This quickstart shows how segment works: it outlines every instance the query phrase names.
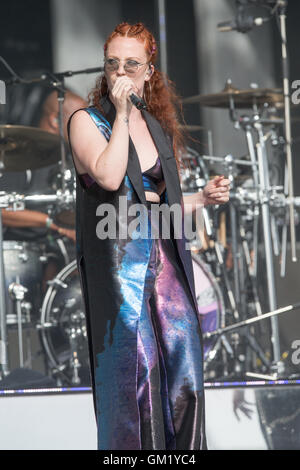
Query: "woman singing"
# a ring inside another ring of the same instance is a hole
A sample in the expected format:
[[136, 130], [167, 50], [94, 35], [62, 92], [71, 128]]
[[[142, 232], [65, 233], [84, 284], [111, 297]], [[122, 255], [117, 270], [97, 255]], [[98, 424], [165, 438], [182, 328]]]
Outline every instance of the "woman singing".
[[[195, 293], [192, 263], [184, 234], [179, 238], [174, 235], [178, 219], [172, 218], [169, 237], [163, 237], [161, 227], [164, 217], [158, 217], [157, 236], [151, 238], [152, 213], [163, 205], [180, 207], [182, 225], [184, 204], [194, 207], [198, 204], [220, 204], [228, 201], [229, 181], [221, 176], [209, 182], [203, 191], [183, 199], [178, 172], [179, 157], [178, 152], [182, 142], [175, 111], [176, 97], [170, 84], [154, 66], [157, 55], [156, 40], [143, 24], [121, 23], [109, 36], [104, 47], [105, 71], [92, 93], [92, 106], [75, 112], [69, 123], [69, 133], [77, 175], [77, 259], [85, 305], [90, 354], [93, 394], [98, 430], [98, 448], [102, 450], [159, 450], [174, 449], [197, 450], [205, 448], [203, 368], [202, 339]], [[148, 110], [140, 110], [131, 104], [131, 93], [144, 98]], [[139, 220], [147, 228], [143, 235], [133, 223], [137, 215], [135, 207], [139, 207]], [[114, 227], [108, 221], [108, 213], [114, 214]]]

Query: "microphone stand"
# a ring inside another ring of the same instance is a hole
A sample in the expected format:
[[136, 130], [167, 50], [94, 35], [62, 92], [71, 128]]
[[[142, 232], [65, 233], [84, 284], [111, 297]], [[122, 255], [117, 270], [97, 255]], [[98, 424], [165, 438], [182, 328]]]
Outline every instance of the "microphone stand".
[[65, 88], [64, 81], [65, 77], [71, 77], [75, 75], [86, 73], [86, 74], [93, 73], [103, 72], [105, 67], [97, 67], [95, 68], [91, 68], [83, 69], [75, 71], [68, 71], [57, 73], [47, 72], [43, 73], [40, 77], [29, 79], [25, 79], [21, 77], [14, 73], [13, 78], [6, 84], [16, 84], [20, 83], [27, 84], [39, 83], [44, 82], [48, 80], [53, 88], [56, 89], [58, 96], [59, 112], [58, 116], [59, 122], [60, 148], [61, 159], [62, 185], [62, 190], [64, 194], [66, 187], [66, 182], [64, 177], [66, 170], [66, 153], [64, 137], [63, 114], [63, 106], [65, 98], [66, 89]]
[[[59, 81], [62, 78], [67, 77], [71, 77], [75, 75], [82, 74], [96, 73], [104, 71], [104, 67], [98, 67], [92, 68], [83, 69], [76, 71], [68, 71], [56, 73], [46, 72], [39, 77], [27, 79], [19, 76], [15, 73], [13, 73], [13, 78], [5, 82], [7, 85], [16, 84], [31, 84], [44, 82], [50, 77], [55, 78], [55, 81]], [[0, 60], [4, 61], [3, 59], [0, 55]]]
[[51, 86], [56, 89], [58, 97], [59, 111], [58, 119], [59, 119], [60, 148], [61, 160], [62, 184], [62, 190], [64, 194], [66, 189], [66, 185], [65, 174], [67, 165], [66, 162], [66, 152], [64, 136], [63, 108], [65, 97], [66, 90], [64, 81], [66, 77], [70, 77], [74, 75], [85, 73], [92, 73], [104, 71], [104, 67], [96, 67], [98, 68], [93, 68], [76, 71], [67, 71], [59, 73], [54, 74], [47, 72], [47, 76], [51, 79], [50, 82]]

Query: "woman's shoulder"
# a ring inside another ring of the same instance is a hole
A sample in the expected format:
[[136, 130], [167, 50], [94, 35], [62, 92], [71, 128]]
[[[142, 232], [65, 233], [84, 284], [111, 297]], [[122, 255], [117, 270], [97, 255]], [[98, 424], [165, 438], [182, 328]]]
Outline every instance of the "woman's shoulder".
[[94, 106], [89, 106], [87, 107], [80, 108], [73, 112], [69, 119], [70, 122], [72, 118], [73, 119], [85, 119], [89, 116], [90, 117], [96, 116], [100, 119], [105, 120], [105, 116], [101, 113], [99, 109]]
[[94, 106], [88, 106], [90, 107], [82, 108], [78, 109], [70, 118], [68, 124], [68, 128], [71, 129], [71, 118], [72, 120], [72, 127], [76, 133], [84, 128], [89, 129], [93, 132], [95, 125], [105, 138], [108, 141], [112, 132], [112, 129], [110, 124], [104, 116], [99, 109]]
[[97, 107], [93, 106], [87, 106], [89, 107], [80, 108], [73, 113], [70, 117], [69, 120], [69, 124], [72, 121], [82, 122], [85, 121], [85, 122], [93, 120], [97, 126], [98, 127], [103, 125], [109, 129], [111, 128], [110, 124], [109, 123], [103, 114]]

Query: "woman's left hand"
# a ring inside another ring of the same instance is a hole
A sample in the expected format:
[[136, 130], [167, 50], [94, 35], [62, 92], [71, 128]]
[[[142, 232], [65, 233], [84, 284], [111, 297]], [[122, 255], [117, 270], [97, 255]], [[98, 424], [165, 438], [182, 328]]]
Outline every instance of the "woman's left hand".
[[215, 176], [214, 179], [210, 180], [204, 188], [202, 196], [203, 196], [203, 205], [210, 205], [215, 204], [215, 205], [227, 203], [229, 200], [230, 183], [229, 179], [226, 179], [224, 175], [219, 176]]

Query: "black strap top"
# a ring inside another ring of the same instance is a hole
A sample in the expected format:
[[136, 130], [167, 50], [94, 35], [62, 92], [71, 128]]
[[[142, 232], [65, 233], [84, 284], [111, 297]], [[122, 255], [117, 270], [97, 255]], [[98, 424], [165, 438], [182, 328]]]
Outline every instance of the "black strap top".
[[161, 164], [159, 156], [158, 156], [155, 164], [150, 168], [144, 172], [142, 173], [142, 177], [144, 186], [144, 190], [146, 191], [158, 193], [158, 189], [157, 186], [162, 180], [163, 182], [163, 174], [161, 166]]

